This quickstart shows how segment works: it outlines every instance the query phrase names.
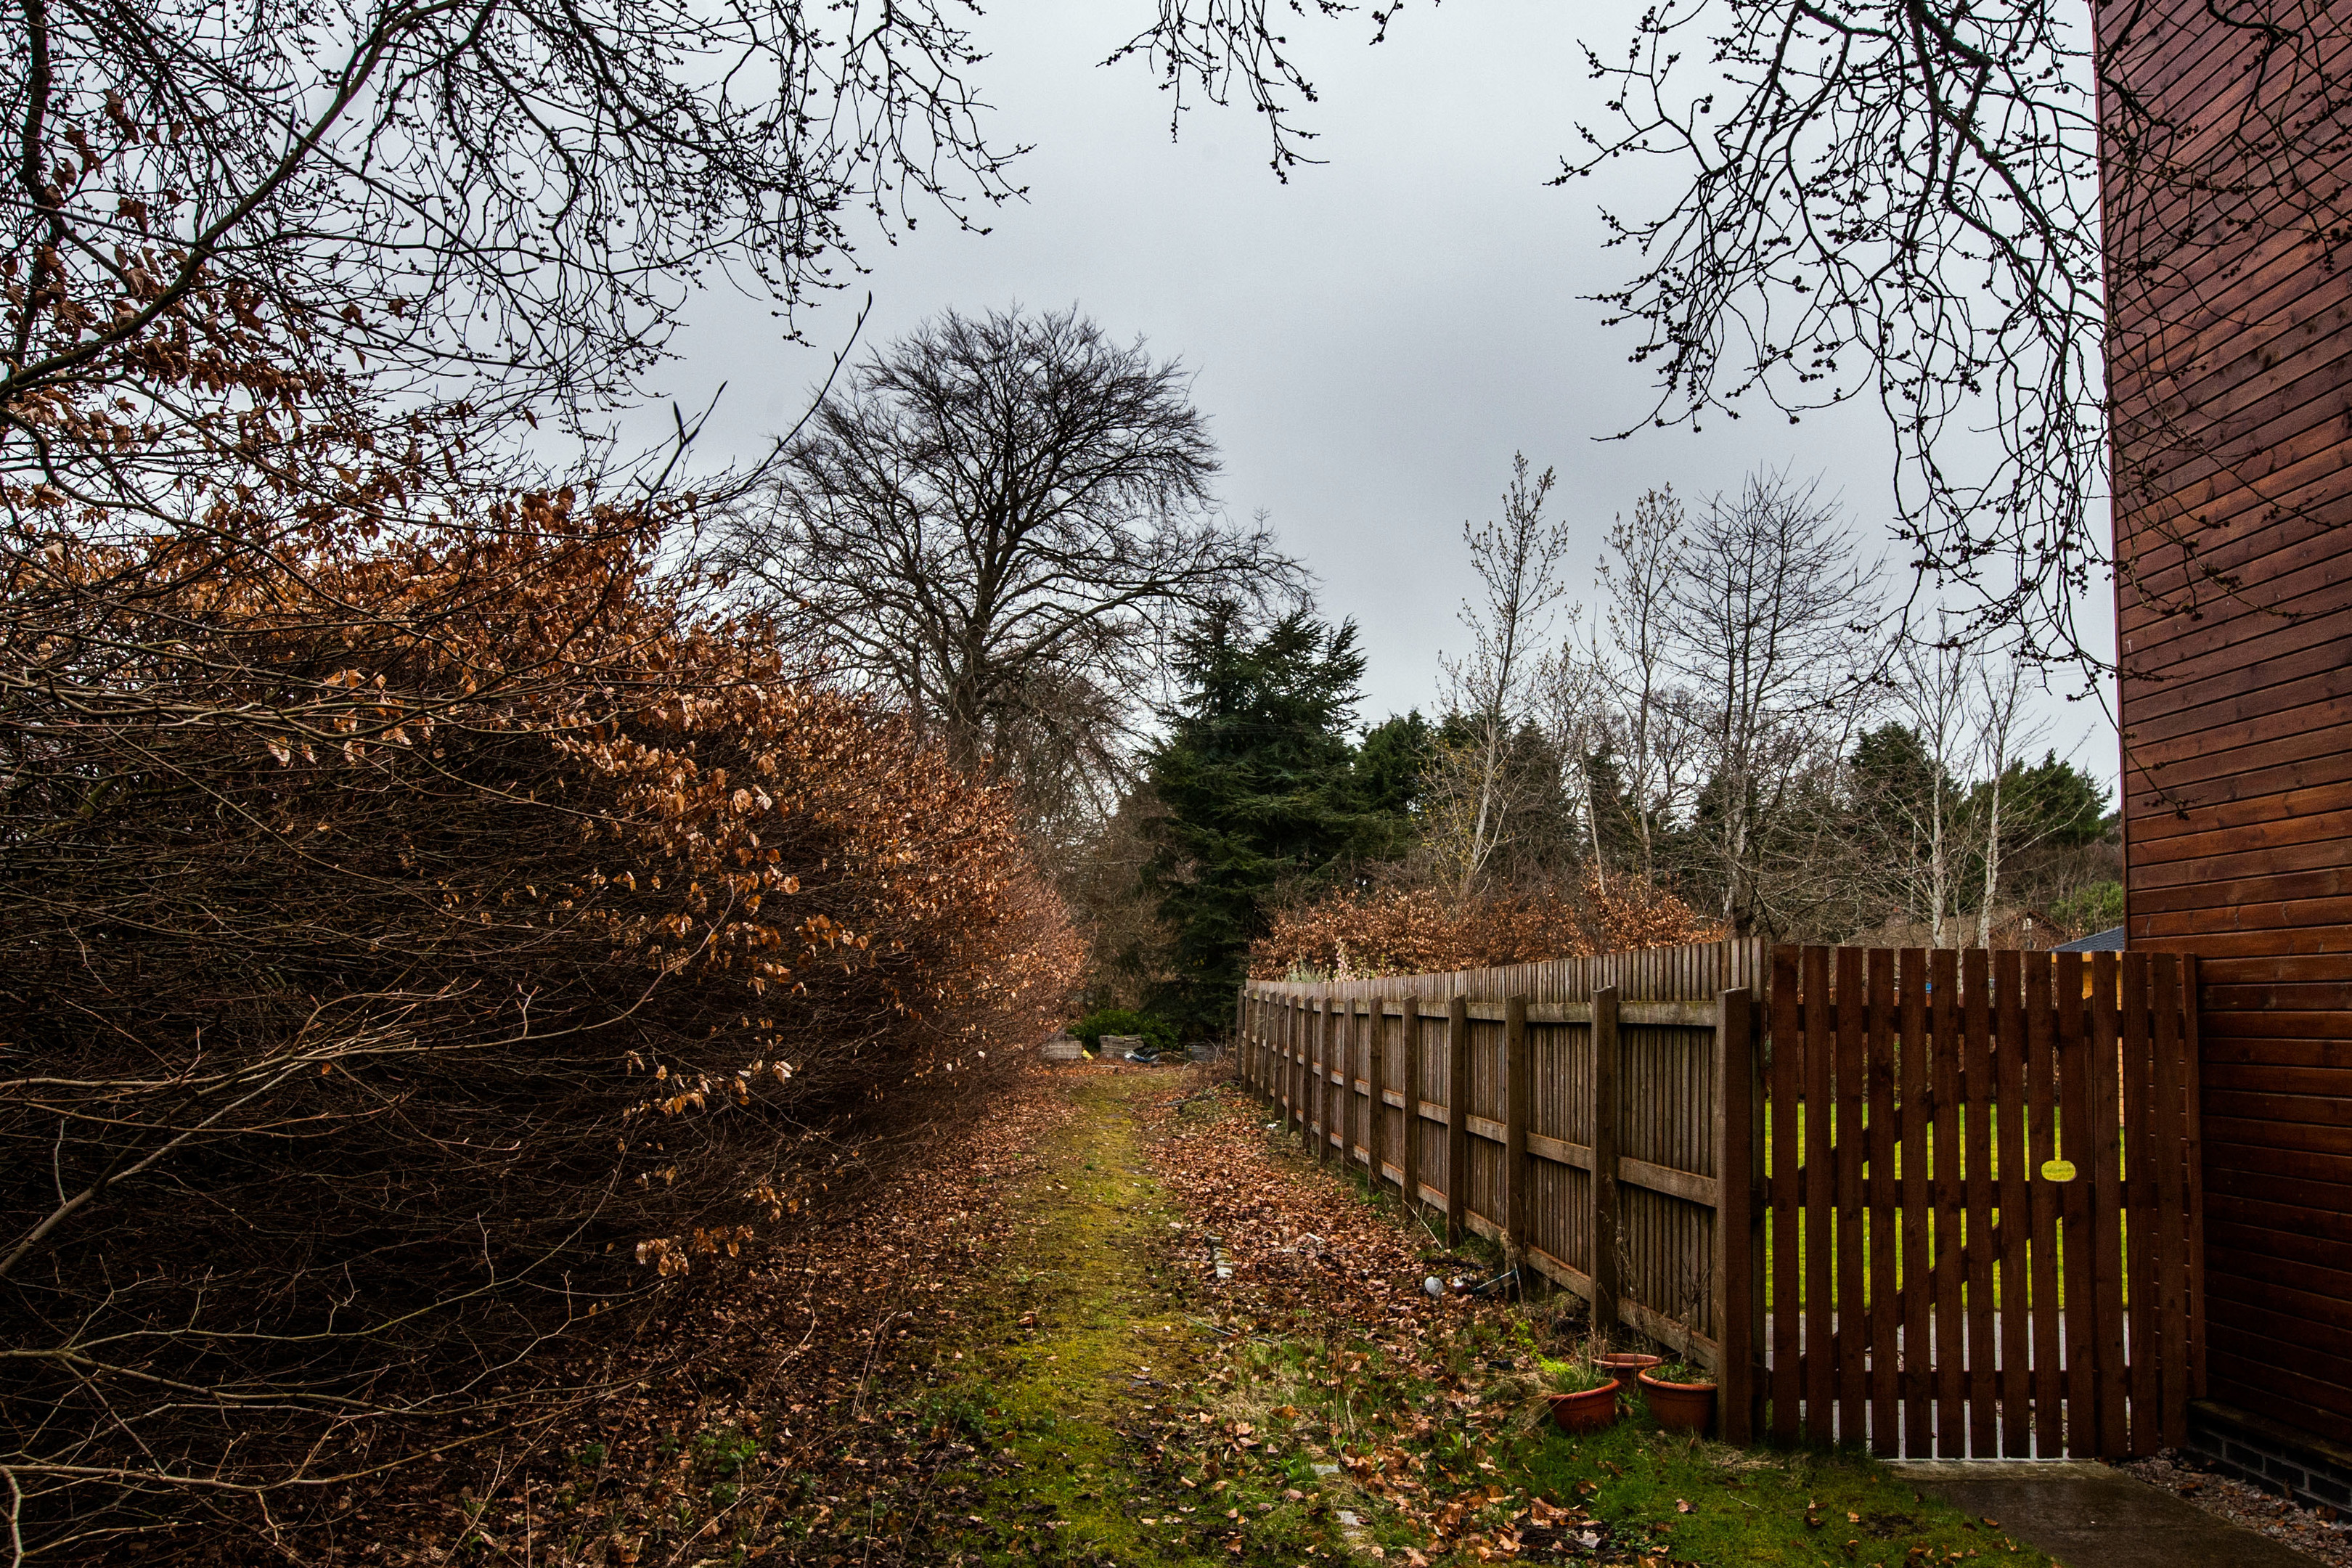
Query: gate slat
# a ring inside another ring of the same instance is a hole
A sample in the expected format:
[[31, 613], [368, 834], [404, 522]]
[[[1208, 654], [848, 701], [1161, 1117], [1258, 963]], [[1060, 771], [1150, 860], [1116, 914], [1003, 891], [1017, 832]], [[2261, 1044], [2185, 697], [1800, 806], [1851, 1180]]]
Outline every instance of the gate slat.
[[2095, 1177], [2088, 1117], [2089, 1048], [2084, 1042], [2084, 967], [2081, 953], [2058, 954], [2053, 983], [2058, 1005], [2055, 1052], [2058, 1073], [2060, 1157], [2075, 1166], [2075, 1178], [2063, 1186], [2059, 1198], [2062, 1214], [2061, 1254], [2065, 1349], [2066, 1453], [2074, 1458], [2097, 1454], [2096, 1342], [2091, 1213]]
[[1838, 1405], [1838, 1441], [1852, 1444], [1864, 1440], [1869, 1315], [1864, 1264], [1863, 1173], [1868, 1147], [1864, 1119], [1864, 1026], [1867, 1014], [1861, 949], [1843, 946], [1835, 951], [1836, 976], [1832, 995], [1836, 1009], [1835, 1116], [1832, 1130], [1837, 1191], [1835, 1333]]
[[1932, 1344], [1930, 1324], [1933, 1282], [1929, 1234], [1932, 1165], [1927, 1136], [1935, 1102], [1927, 1077], [1927, 999], [1924, 950], [1903, 949], [1898, 957], [1899, 1024], [1901, 1050], [1899, 1092], [1901, 1100], [1903, 1353], [1901, 1370], [1906, 1389], [1905, 1453], [1916, 1459], [1933, 1454]]
[[1870, 1296], [1870, 1436], [1873, 1451], [1886, 1457], [1903, 1453], [1899, 1415], [1899, 1288], [1896, 1272], [1900, 1211], [1895, 1163], [1894, 994], [1894, 951], [1875, 948], [1867, 954], [1867, 1026], [1865, 1043], [1869, 1128], [1868, 1275]]
[[2000, 1253], [1999, 1285], [2002, 1451], [2012, 1458], [2028, 1455], [2031, 1446], [2032, 1371], [2028, 1268], [2031, 1224], [2026, 1197], [2027, 1057], [2022, 985], [2022, 953], [2008, 951], [1993, 953], [1997, 1027], [1994, 1043], [1999, 1101], [1993, 1125], [1997, 1142], [1995, 1169], [2000, 1206], [1998, 1227]]
[[1792, 1441], [1798, 1436], [1801, 1388], [1801, 1244], [1798, 1227], [1800, 1211], [1801, 1042], [1799, 1021], [1798, 949], [1778, 945], [1772, 950], [1770, 991], [1772, 1025], [1770, 1119], [1770, 1241], [1772, 1262], [1772, 1307], [1771, 1432], [1777, 1440]]
[[1969, 949], [1962, 954], [1963, 1064], [1965, 1118], [1963, 1161], [1967, 1203], [1965, 1242], [1968, 1258], [1966, 1307], [1968, 1321], [1969, 1452], [1971, 1458], [1989, 1458], [2000, 1453], [1995, 1403], [1996, 1314], [1990, 1120], [1995, 1100], [1988, 952]]
[[2186, 1442], [2186, 1421], [2189, 1306], [2184, 1276], [2184, 1233], [2186, 1215], [2184, 1168], [2185, 1121], [2181, 1099], [2179, 961], [2173, 954], [2154, 955], [2152, 963], [2154, 1078], [2153, 1141], [2157, 1181], [2156, 1238], [2158, 1289], [2151, 1305], [2161, 1326], [2159, 1447], [2179, 1447]]
[[2186, 1220], [2186, 1259], [2189, 1281], [2189, 1395], [2199, 1400], [2207, 1397], [2205, 1272], [2201, 1130], [2201, 1049], [2200, 1029], [2198, 960], [2194, 954], [2182, 957], [2181, 986], [2183, 1004], [2182, 1096], [2184, 1107], [2184, 1167], [2189, 1180]]
[[2117, 954], [2094, 953], [2088, 1116], [2095, 1178], [2093, 1212], [2099, 1458], [2122, 1458], [2129, 1454], [2126, 1401], [2126, 1372], [2122, 1282], [2122, 1219], [2121, 1163], [2123, 1150]]
[[1932, 1049], [1936, 1101], [1934, 1130], [1936, 1208], [1933, 1243], [1936, 1300], [1937, 1441], [1938, 1458], [1966, 1458], [1962, 1298], [1963, 1277], [1960, 1093], [1961, 1048], [1958, 1033], [1958, 953], [1939, 948], [1931, 954]]
[[1834, 1195], [1831, 1163], [1832, 1050], [1830, 1025], [1829, 950], [1809, 946], [1803, 955], [1805, 1013], [1804, 1192], [1805, 1283], [1803, 1300], [1807, 1436], [1831, 1443], [1836, 1439], [1832, 1406], [1834, 1371], [1832, 1337]]
[[2050, 957], [2036, 952], [2025, 960], [2025, 1005], [2027, 1020], [2029, 1146], [2027, 1176], [2032, 1229], [2030, 1279], [2033, 1378], [2034, 1454], [2040, 1458], [2055, 1458], [2064, 1450], [2061, 1414], [2063, 1362], [2059, 1331], [2057, 1184], [2044, 1178], [2042, 1171], [2055, 1156], [2053, 1135], [2053, 1027], [2055, 1023]]
[[2153, 1308], [2156, 1292], [2157, 1229], [2151, 1201], [2155, 1186], [2151, 1093], [2152, 1057], [2147, 1003], [2148, 954], [2126, 952], [2123, 956], [2124, 1037], [2121, 1068], [2124, 1075], [2126, 1222], [2125, 1236], [2127, 1353], [2130, 1371], [2130, 1454], [2153, 1454], [2160, 1445], [2157, 1376], [2160, 1355]]

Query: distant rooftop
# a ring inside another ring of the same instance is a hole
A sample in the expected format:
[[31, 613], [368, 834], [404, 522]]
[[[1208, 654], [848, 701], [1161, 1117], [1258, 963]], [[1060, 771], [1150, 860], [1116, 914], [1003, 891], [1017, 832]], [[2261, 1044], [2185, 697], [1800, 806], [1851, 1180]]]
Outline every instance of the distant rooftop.
[[2068, 942], [2057, 944], [2049, 951], [2064, 952], [2123, 952], [2126, 947], [2125, 927], [2118, 925]]

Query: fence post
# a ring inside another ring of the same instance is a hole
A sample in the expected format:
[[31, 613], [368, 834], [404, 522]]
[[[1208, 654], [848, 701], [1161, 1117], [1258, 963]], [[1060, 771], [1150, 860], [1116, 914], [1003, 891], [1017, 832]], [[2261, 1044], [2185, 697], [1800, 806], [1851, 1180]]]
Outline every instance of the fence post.
[[1350, 996], [1342, 1002], [1343, 1012], [1336, 1053], [1341, 1079], [1339, 1099], [1339, 1158], [1343, 1173], [1352, 1171], [1356, 1143], [1354, 1135], [1358, 1078], [1355, 1071], [1356, 1049], [1360, 1030], [1359, 999]]
[[1619, 992], [1613, 985], [1593, 993], [1591, 1037], [1593, 1052], [1590, 1105], [1593, 1161], [1591, 1183], [1591, 1213], [1589, 1232], [1591, 1241], [1591, 1323], [1595, 1333], [1612, 1336], [1618, 1324], [1619, 1266], [1618, 1116]]
[[1252, 1078], [1253, 1087], [1263, 1096], [1266, 1091], [1266, 1043], [1265, 1038], [1265, 998], [1260, 996], [1252, 998], [1249, 1016]]
[[1329, 1079], [1333, 1043], [1335, 1036], [1332, 1009], [1334, 1002], [1328, 986], [1318, 1001], [1318, 1011], [1311, 1064], [1316, 1087], [1310, 1104], [1317, 1116], [1312, 1127], [1315, 1136], [1317, 1163], [1328, 1163], [1332, 1126], [1332, 1097]]
[[[1512, 995], [1505, 1001], [1505, 1136], [1503, 1219], [1507, 1267], [1523, 1269], [1529, 1226], [1531, 1174], [1527, 1162], [1527, 1136], [1531, 1100], [1531, 1061], [1527, 1023], [1528, 997]], [[1523, 1271], [1519, 1284], [1524, 1290], [1527, 1277]]]
[[[1359, 1082], [1364, 1083], [1366, 1098], [1370, 1094], [1370, 1048], [1365, 1031], [1368, 1026], [1361, 998], [1350, 998], [1348, 1003], [1349, 1037], [1344, 1051], [1345, 1088], [1342, 1148], [1343, 1166], [1352, 1171], [1357, 1148], [1364, 1148], [1369, 1162], [1371, 1134], [1370, 1118], [1367, 1113], [1364, 1142], [1359, 1145], [1355, 1139]], [[1364, 1047], [1366, 1079], [1359, 1079], [1356, 1068], [1359, 1044]], [[1377, 1189], [1378, 1169], [1373, 1166], [1370, 1171]]]
[[1760, 1236], [1762, 1212], [1754, 1200], [1761, 1151], [1752, 991], [1740, 987], [1719, 993], [1716, 1037], [1717, 1206], [1715, 1219], [1713, 1268], [1716, 1323], [1720, 1349], [1719, 1436], [1724, 1442], [1745, 1445], [1754, 1438], [1758, 1381], [1755, 1375], [1762, 1303], [1756, 1273], [1763, 1255]]
[[1385, 1152], [1387, 1126], [1385, 1093], [1386, 1081], [1385, 998], [1375, 996], [1370, 1000], [1370, 1034], [1367, 1056], [1370, 1098], [1367, 1128], [1368, 1162], [1374, 1194], [1381, 1191], [1385, 1183]]
[[1402, 1097], [1404, 1100], [1403, 1137], [1400, 1161], [1402, 1182], [1409, 1215], [1421, 1213], [1421, 1087], [1423, 1079], [1423, 1052], [1420, 996], [1416, 993], [1403, 998], [1403, 1048]]
[[1449, 1000], [1446, 1041], [1448, 1093], [1446, 1185], [1447, 1246], [1458, 1246], [1466, 1231], [1469, 1134], [1466, 1122], [1470, 1079], [1469, 1068], [1467, 998], [1458, 992]]
[[1284, 1056], [1283, 1069], [1286, 1132], [1304, 1134], [1303, 1098], [1305, 1087], [1301, 1046], [1305, 1028], [1305, 997], [1294, 994], [1285, 997]]
[[1248, 1079], [1247, 1034], [1248, 995], [1245, 982], [1237, 996], [1235, 1024], [1234, 1034], [1234, 1064], [1242, 1082], [1246, 1086]]

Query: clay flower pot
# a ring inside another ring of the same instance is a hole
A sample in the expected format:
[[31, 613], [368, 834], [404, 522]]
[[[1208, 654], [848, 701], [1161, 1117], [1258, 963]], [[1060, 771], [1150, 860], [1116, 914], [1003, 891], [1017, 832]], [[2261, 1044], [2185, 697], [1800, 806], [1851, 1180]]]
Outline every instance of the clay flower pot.
[[1652, 1412], [1661, 1428], [1705, 1433], [1713, 1422], [1717, 1387], [1714, 1383], [1671, 1383], [1657, 1378], [1645, 1370], [1637, 1374]]
[[1577, 1432], [1598, 1430], [1612, 1425], [1617, 1418], [1619, 1385], [1612, 1381], [1593, 1389], [1572, 1393], [1551, 1393], [1547, 1394], [1555, 1425], [1563, 1431]]
[[1662, 1364], [1660, 1356], [1635, 1352], [1614, 1352], [1593, 1357], [1595, 1366], [1612, 1373], [1620, 1386], [1630, 1393], [1636, 1375]]

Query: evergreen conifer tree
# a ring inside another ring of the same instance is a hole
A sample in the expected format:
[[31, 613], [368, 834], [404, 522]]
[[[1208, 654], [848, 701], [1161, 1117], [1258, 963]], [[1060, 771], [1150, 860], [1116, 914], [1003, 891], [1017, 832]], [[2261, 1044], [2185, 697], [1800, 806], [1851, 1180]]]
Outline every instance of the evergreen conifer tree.
[[1255, 635], [1236, 609], [1211, 614], [1182, 640], [1173, 664], [1183, 691], [1166, 715], [1170, 734], [1148, 759], [1150, 784], [1165, 811], [1154, 825], [1159, 846], [1143, 874], [1171, 935], [1167, 984], [1159, 1006], [1189, 1032], [1217, 1028], [1231, 1018], [1248, 946], [1265, 929], [1266, 898], [1278, 888], [1323, 875], [1369, 841], [1382, 839], [1390, 814], [1366, 809], [1348, 734], [1365, 663], [1352, 622], [1329, 626], [1301, 609]]

